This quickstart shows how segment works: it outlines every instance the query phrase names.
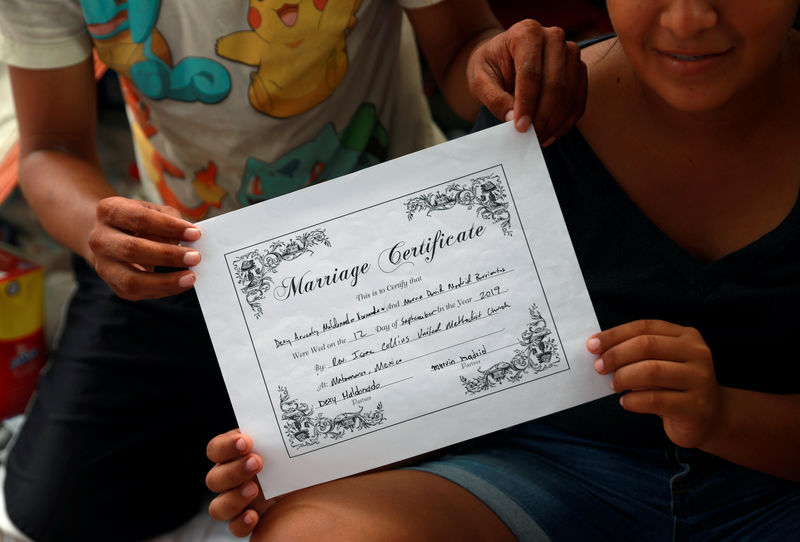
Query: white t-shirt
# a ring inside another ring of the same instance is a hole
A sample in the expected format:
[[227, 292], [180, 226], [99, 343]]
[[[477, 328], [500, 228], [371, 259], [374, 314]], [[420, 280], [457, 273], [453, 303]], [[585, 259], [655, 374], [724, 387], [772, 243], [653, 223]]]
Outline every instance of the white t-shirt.
[[188, 218], [196, 220], [275, 196], [444, 141], [432, 120], [423, 93], [413, 33], [402, 9], [431, 5], [441, 0], [298, 0], [293, 5], [280, 0], [156, 0], [119, 2], [107, 0], [0, 0], [0, 61], [29, 68], [61, 68], [84, 60], [94, 44], [102, 60], [121, 76], [141, 176], [148, 198], [176, 206]]
[[[12, 146], [17, 141], [17, 127], [13, 100], [9, 83], [8, 70], [6, 64], [0, 63], [0, 163], [2, 162], [6, 154]], [[2, 192], [2, 187], [0, 187], [0, 192]]]

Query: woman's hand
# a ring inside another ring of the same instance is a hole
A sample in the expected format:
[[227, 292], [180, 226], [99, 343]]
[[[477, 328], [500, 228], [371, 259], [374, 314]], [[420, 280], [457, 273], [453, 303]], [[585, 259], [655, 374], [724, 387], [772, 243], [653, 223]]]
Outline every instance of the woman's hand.
[[119, 297], [129, 300], [153, 299], [178, 294], [192, 287], [195, 280], [194, 274], [187, 270], [159, 273], [152, 272], [155, 267], [182, 268], [194, 266], [200, 262], [200, 254], [195, 250], [178, 245], [184, 241], [191, 242], [200, 238], [200, 230], [191, 223], [181, 218], [179, 212], [171, 207], [116, 196], [102, 199], [97, 207], [95, 226], [89, 236], [90, 260], [96, 271]]
[[244, 537], [251, 533], [260, 519], [276, 499], [265, 500], [255, 475], [263, 468], [263, 461], [260, 456], [252, 452], [252, 440], [248, 435], [240, 433], [239, 429], [235, 429], [213, 438], [209, 443], [207, 449], [207, 456], [215, 465], [206, 476], [206, 484], [209, 489], [220, 494], [210, 502], [209, 513], [216, 520], [229, 522], [229, 529], [235, 536]]
[[564, 31], [557, 27], [544, 27], [532, 20], [525, 20], [515, 24], [506, 31], [486, 41], [477, 47], [470, 57], [467, 68], [467, 77], [472, 95], [489, 109], [497, 119], [514, 120], [516, 129], [525, 133], [532, 123], [540, 141], [545, 147], [566, 133], [584, 113], [587, 94], [587, 69], [581, 58], [577, 44], [565, 40]]
[[589, 351], [600, 356], [595, 363], [595, 370], [601, 374], [613, 374], [612, 390], [624, 394], [620, 400], [623, 408], [632, 412], [656, 414], [661, 417], [666, 434], [677, 445], [689, 448], [699, 448], [712, 439], [715, 431], [723, 426], [724, 400], [725, 394], [716, 379], [711, 352], [699, 332], [695, 329], [657, 320], [640, 320], [618, 326], [594, 335], [586, 342]]

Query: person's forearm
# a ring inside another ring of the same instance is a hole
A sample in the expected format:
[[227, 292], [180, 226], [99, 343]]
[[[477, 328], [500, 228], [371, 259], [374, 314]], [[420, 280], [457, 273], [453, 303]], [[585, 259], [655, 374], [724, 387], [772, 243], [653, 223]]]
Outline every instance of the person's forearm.
[[481, 104], [470, 94], [466, 76], [468, 60], [475, 48], [483, 42], [501, 33], [503, 29], [498, 26], [486, 29], [465, 44], [456, 55], [439, 78], [438, 84], [451, 109], [464, 119], [472, 121], [476, 118]]
[[448, 0], [423, 8], [407, 9], [406, 12], [414, 30], [417, 42], [439, 87], [451, 108], [458, 114], [469, 121], [474, 120], [479, 109], [479, 102], [471, 95], [467, 81], [467, 65], [471, 54], [480, 43], [502, 32], [502, 27], [485, 0]]
[[88, 243], [89, 233], [95, 224], [97, 203], [103, 198], [115, 195], [114, 191], [105, 180], [99, 166], [91, 161], [76, 157], [59, 150], [44, 149], [29, 151], [21, 157], [19, 171], [20, 185], [26, 200], [43, 227], [55, 240], [84, 258], [91, 263], [92, 258]]
[[90, 56], [81, 62], [65, 67], [49, 69], [32, 69], [10, 66], [9, 71], [15, 102], [19, 131], [20, 158], [19, 167], [20, 186], [27, 201], [43, 227], [55, 240], [92, 262], [87, 239], [95, 221], [97, 204], [101, 199], [114, 194], [102, 174], [96, 146], [96, 87], [93, 62]]
[[776, 395], [723, 387], [725, 410], [722, 423], [707, 442], [700, 449], [740, 465], [794, 481], [800, 482], [800, 394], [788, 395]]

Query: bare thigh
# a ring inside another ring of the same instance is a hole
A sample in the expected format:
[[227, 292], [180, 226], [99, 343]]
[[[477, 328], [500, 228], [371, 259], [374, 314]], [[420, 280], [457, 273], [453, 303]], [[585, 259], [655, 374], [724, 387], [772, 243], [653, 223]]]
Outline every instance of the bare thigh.
[[494, 513], [476, 497], [456, 484], [433, 474], [411, 470], [389, 470], [342, 479], [299, 491], [283, 497], [264, 515], [251, 538], [251, 542], [288, 541], [374, 541], [389, 542], [406, 540], [415, 542], [451, 540], [505, 542], [515, 541], [515, 537]]

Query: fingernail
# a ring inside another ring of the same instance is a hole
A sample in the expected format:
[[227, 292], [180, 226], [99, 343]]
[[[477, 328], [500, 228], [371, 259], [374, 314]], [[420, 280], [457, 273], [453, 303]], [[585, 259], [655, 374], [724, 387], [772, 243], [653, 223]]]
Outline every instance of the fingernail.
[[522, 132], [526, 132], [530, 128], [531, 124], [531, 119], [528, 115], [524, 115], [518, 119], [516, 123], [516, 127], [518, 131]]
[[609, 384], [612, 391], [616, 391], [615, 388], [613, 379], [612, 379]]
[[514, 114], [513, 110], [509, 110], [506, 114], [505, 116], [505, 120], [506, 122], [511, 121], [513, 120], [513, 116]]
[[198, 228], [194, 227], [186, 228], [183, 234], [184, 238], [188, 241], [194, 241], [198, 240], [201, 236], [201, 232]]
[[242, 487], [241, 492], [242, 496], [247, 497], [245, 498], [250, 498], [256, 495], [258, 491], [256, 485], [251, 483], [248, 483]]
[[588, 350], [593, 353], [599, 353], [601, 346], [600, 340], [596, 337], [591, 337], [586, 344]]
[[250, 514], [249, 511], [246, 511], [243, 517], [243, 522], [247, 525], [251, 525], [254, 521], [253, 514]]
[[541, 146], [544, 148], [545, 148], [552, 144], [556, 139], [556, 138], [552, 136], [546, 140]]
[[599, 373], [603, 373], [605, 370], [604, 363], [602, 358], [598, 358], [595, 362], [594, 365], [594, 369]]
[[242, 438], [238, 438], [235, 443], [235, 446], [237, 450], [241, 451], [245, 451], [247, 447], [247, 443]]
[[189, 273], [189, 274], [182, 275], [179, 279], [178, 283], [180, 287], [186, 288], [191, 286], [195, 283], [195, 278], [194, 274]]
[[246, 461], [245, 465], [246, 469], [253, 472], [257, 470], [258, 468], [258, 462], [254, 457], [251, 457]]
[[201, 259], [200, 253], [196, 251], [190, 250], [185, 253], [183, 260], [184, 264], [189, 267], [194, 266], [200, 263]]

